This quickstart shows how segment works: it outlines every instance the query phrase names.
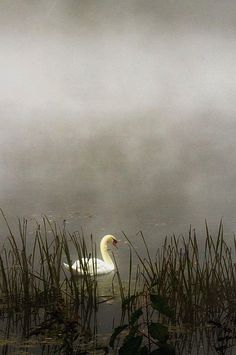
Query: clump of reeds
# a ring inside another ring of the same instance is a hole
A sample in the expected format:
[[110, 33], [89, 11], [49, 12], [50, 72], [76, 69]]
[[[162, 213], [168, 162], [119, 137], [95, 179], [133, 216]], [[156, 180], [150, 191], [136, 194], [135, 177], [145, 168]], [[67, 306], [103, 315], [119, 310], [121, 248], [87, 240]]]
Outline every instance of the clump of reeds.
[[165, 238], [163, 246], [157, 249], [156, 255], [152, 258], [149, 251], [146, 241], [142, 233], [140, 235], [143, 241], [147, 256], [143, 259], [135, 248], [130, 240], [125, 236], [134, 250], [142, 268], [143, 280], [144, 285], [150, 290], [155, 286], [155, 292], [164, 297], [173, 311], [177, 322], [186, 323], [190, 323], [196, 326], [205, 322], [218, 314], [226, 314], [231, 315], [236, 313], [236, 268], [235, 259], [236, 243], [234, 238], [234, 248], [228, 246], [224, 238], [223, 226], [221, 221], [217, 235], [214, 239], [210, 234], [206, 223], [206, 230], [205, 241], [202, 248], [199, 247], [199, 243], [195, 231], [191, 229], [187, 238], [174, 236]]
[[[3, 217], [8, 228], [8, 235], [0, 251], [0, 296], [4, 303], [10, 307], [21, 305], [35, 305], [40, 303], [44, 305], [62, 299], [68, 302], [72, 301], [81, 304], [85, 302], [96, 306], [97, 298], [97, 289], [96, 278], [85, 272], [84, 277], [79, 279], [72, 271], [72, 268], [67, 273], [63, 267], [63, 260], [71, 266], [71, 251], [73, 251], [73, 258], [80, 260], [83, 258], [90, 258], [91, 256], [88, 252], [84, 237], [77, 232], [72, 234], [67, 231], [64, 224], [61, 228], [55, 223], [50, 222], [48, 218], [44, 216], [42, 225], [37, 224], [33, 242], [28, 233], [28, 223], [26, 219], [18, 220], [18, 235], [14, 234], [11, 229], [3, 212], [1, 211]], [[96, 254], [96, 248], [91, 237], [92, 256]]]
[[[159, 353], [161, 348], [167, 354], [175, 354], [177, 350], [181, 348], [181, 353], [188, 352], [189, 348], [203, 345], [220, 353], [222, 349], [226, 350], [234, 346], [235, 340], [236, 297], [236, 271], [235, 262], [236, 242], [234, 237], [234, 244], [231, 248], [224, 239], [222, 220], [219, 226], [218, 234], [213, 238], [210, 233], [206, 222], [206, 233], [204, 237], [198, 240], [195, 230], [190, 229], [188, 237], [166, 237], [162, 246], [157, 249], [156, 254], [152, 256], [147, 243], [141, 231], [140, 235], [146, 252], [145, 256], [135, 248], [133, 242], [124, 234], [135, 254], [139, 263], [136, 275], [136, 280], [139, 285], [139, 291], [130, 291], [130, 281], [132, 266], [132, 254], [130, 255], [129, 276], [128, 287], [125, 294], [121, 278], [118, 274], [123, 309], [126, 313], [123, 317], [120, 324], [114, 331], [109, 342], [113, 347], [115, 340], [121, 343], [116, 348], [119, 354], [134, 353], [141, 352], [146, 354]], [[215, 338], [215, 328], [220, 335]], [[190, 337], [194, 337], [194, 343]]]
[[[73, 346], [78, 337], [80, 343], [86, 340], [87, 329], [94, 320], [99, 303], [111, 298], [114, 294], [103, 294], [101, 299], [98, 292], [96, 272], [91, 276], [81, 259], [96, 259], [96, 245], [92, 237], [88, 243], [82, 232], [70, 233], [66, 227], [66, 223], [60, 224], [50, 221], [46, 216], [42, 218], [42, 223], [37, 223], [33, 236], [26, 219], [18, 219], [18, 227], [14, 233], [1, 209], [2, 216], [6, 224], [8, 232], [0, 250], [0, 301], [6, 318], [16, 311], [26, 315], [28, 320], [24, 325], [23, 334], [29, 336], [58, 333], [56, 336], [64, 348], [71, 353]], [[79, 260], [84, 267], [83, 277], [79, 277], [71, 268], [72, 260]], [[35, 324], [31, 320], [31, 314], [44, 313]], [[64, 261], [69, 267], [68, 271], [63, 265]], [[57, 337], [61, 334], [61, 339]]]
[[[236, 313], [236, 273], [235, 262], [236, 240], [231, 248], [224, 239], [223, 225], [221, 221], [217, 237], [212, 237], [206, 224], [206, 233], [203, 244], [201, 239], [201, 247], [194, 229], [190, 229], [188, 237], [166, 237], [162, 246], [158, 248], [156, 254], [152, 256], [144, 236], [140, 233], [146, 254], [144, 258], [135, 248], [132, 241], [126, 236], [130, 248], [129, 261], [127, 268], [128, 280], [125, 284], [119, 271], [119, 262], [115, 262], [117, 270], [113, 280], [117, 280], [123, 311], [128, 313], [123, 317], [130, 324], [135, 310], [142, 308], [147, 318], [147, 327], [150, 322], [159, 322], [158, 316], [167, 322], [162, 312], [155, 312], [155, 320], [152, 312], [151, 301], [151, 295], [155, 295], [166, 302], [173, 315], [171, 319], [172, 324], [187, 324], [196, 327], [211, 322], [221, 321], [221, 315], [234, 322]], [[70, 233], [63, 223], [61, 227], [44, 216], [41, 224], [37, 224], [33, 238], [28, 231], [28, 223], [26, 219], [18, 220], [18, 233], [13, 232], [3, 212], [1, 212], [8, 229], [8, 235], [0, 251], [0, 300], [8, 309], [24, 307], [54, 305], [58, 308], [66, 307], [70, 304], [82, 305], [81, 312], [88, 307], [96, 308], [99, 303], [96, 273], [91, 275], [84, 269], [84, 276], [80, 278], [74, 273], [71, 267], [71, 260], [80, 260], [83, 266], [82, 259], [96, 258], [96, 246], [91, 236], [89, 248], [82, 232]], [[139, 262], [134, 269], [134, 257], [134, 252]], [[69, 272], [64, 269], [63, 262], [69, 265]]]

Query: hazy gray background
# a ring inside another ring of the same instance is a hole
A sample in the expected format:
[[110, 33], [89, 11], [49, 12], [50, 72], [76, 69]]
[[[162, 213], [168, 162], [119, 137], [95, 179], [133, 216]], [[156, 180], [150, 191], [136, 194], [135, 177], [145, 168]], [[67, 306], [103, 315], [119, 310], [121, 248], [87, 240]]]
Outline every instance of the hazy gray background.
[[141, 229], [151, 236], [175, 232], [186, 232], [190, 223], [201, 228], [206, 217], [213, 227], [223, 215], [229, 234], [236, 230], [236, 162], [235, 147], [236, 125], [236, 40], [236, 6], [234, 1], [106, 0], [7, 1], [0, 0], [0, 204], [10, 217], [19, 216], [37, 217], [44, 213], [57, 218], [66, 218], [73, 228], [83, 226], [85, 230], [96, 235], [124, 230], [133, 233]]

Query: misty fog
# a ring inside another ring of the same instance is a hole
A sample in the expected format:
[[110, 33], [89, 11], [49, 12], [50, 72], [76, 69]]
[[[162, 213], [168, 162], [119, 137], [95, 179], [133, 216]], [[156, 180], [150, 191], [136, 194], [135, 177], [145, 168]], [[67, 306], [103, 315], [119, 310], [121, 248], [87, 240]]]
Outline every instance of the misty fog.
[[122, 230], [134, 233], [141, 229], [151, 236], [186, 232], [190, 224], [202, 229], [205, 217], [214, 228], [222, 217], [230, 233], [235, 232], [236, 182], [236, 167], [235, 142], [236, 124], [235, 115], [236, 79], [235, 5], [234, 1], [136, 1], [132, 0], [120, 1], [21, 1], [14, 2], [0, 1], [0, 194], [1, 208], [11, 217], [17, 216], [38, 217], [43, 214], [68, 220], [74, 228], [82, 227], [97, 236], [104, 232], [120, 234]]

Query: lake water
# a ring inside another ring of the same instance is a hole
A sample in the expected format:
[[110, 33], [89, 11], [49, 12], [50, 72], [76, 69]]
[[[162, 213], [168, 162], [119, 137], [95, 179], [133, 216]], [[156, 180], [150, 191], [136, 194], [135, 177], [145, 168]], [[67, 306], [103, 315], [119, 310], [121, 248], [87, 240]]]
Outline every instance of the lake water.
[[235, 212], [236, 198], [234, 194], [236, 170], [234, 147], [236, 124], [234, 120], [221, 114], [200, 115], [195, 118], [162, 117], [156, 112], [149, 111], [145, 114], [129, 115], [112, 118], [59, 118], [52, 120], [49, 112], [44, 112], [39, 119], [20, 122], [14, 117], [5, 122], [1, 130], [1, 206], [9, 218], [14, 221], [17, 216], [40, 220], [40, 216], [44, 214], [59, 221], [65, 219], [70, 230], [77, 230], [82, 227], [87, 235], [93, 234], [98, 241], [103, 234], [113, 233], [121, 237], [122, 231], [133, 236], [141, 229], [152, 247], [167, 234], [187, 234], [190, 223], [202, 235], [205, 217], [213, 231], [217, 229], [221, 217], [223, 217], [226, 232], [230, 237], [235, 231], [236, 225]]

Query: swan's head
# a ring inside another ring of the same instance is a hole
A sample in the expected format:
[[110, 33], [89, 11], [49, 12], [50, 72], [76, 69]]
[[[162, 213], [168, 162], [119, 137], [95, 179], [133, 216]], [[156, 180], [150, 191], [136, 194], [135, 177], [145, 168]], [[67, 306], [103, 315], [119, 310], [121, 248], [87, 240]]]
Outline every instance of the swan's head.
[[111, 235], [105, 235], [102, 239], [102, 243], [104, 243], [106, 245], [111, 244], [117, 248], [117, 244], [118, 242], [115, 236]]
[[114, 239], [112, 241], [112, 245], [117, 248], [117, 244], [118, 242], [116, 238], [115, 237], [111, 238]]

